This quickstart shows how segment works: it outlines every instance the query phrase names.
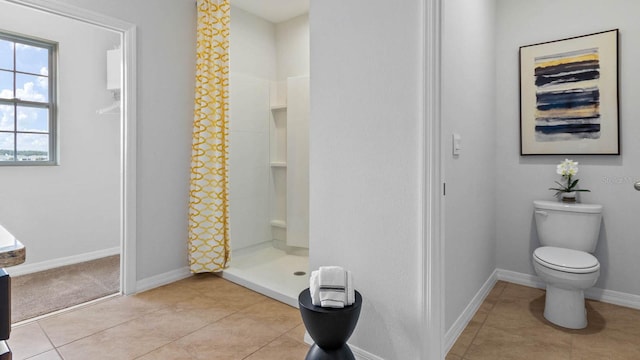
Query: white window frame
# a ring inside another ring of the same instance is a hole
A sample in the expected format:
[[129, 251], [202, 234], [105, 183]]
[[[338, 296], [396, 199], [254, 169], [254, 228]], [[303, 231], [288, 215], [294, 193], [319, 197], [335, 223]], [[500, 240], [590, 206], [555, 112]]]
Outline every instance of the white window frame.
[[[14, 97], [11, 99], [0, 98], [0, 105], [6, 105], [13, 106], [14, 112], [14, 126], [13, 130], [0, 130], [0, 133], [5, 134], [9, 133], [14, 135], [14, 156], [13, 160], [8, 160], [0, 161], [0, 166], [49, 166], [58, 164], [57, 141], [57, 99], [56, 95], [57, 83], [57, 58], [58, 46], [55, 42], [44, 40], [0, 30], [0, 39], [3, 40], [46, 49], [48, 52], [48, 102], [39, 102], [20, 99], [16, 97], [16, 75], [21, 74], [42, 76], [39, 74], [17, 71], [15, 60], [15, 48], [13, 54], [14, 58], [13, 65], [13, 69], [0, 69], [13, 74], [13, 87]], [[49, 160], [18, 160], [18, 152], [17, 134], [47, 134], [49, 139]], [[18, 106], [34, 108], [48, 109], [48, 132], [24, 131], [18, 130], [18, 121], [17, 110]]]

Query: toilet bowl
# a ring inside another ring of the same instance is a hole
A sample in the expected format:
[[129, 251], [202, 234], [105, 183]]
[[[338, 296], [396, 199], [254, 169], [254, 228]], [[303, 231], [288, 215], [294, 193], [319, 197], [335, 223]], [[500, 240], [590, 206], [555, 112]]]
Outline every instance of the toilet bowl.
[[589, 253], [576, 250], [546, 246], [535, 249], [533, 256], [533, 262], [534, 268], [539, 277], [546, 283], [546, 292], [544, 317], [551, 322], [562, 327], [574, 329], [581, 329], [587, 327], [587, 319], [583, 291], [595, 285], [600, 273], [600, 265], [597, 259]]
[[595, 256], [591, 254], [595, 249], [599, 235], [601, 219], [602, 206], [594, 204], [568, 204], [546, 201], [534, 201], [536, 226], [541, 247], [537, 248], [532, 255], [532, 261], [534, 268], [540, 279], [546, 283], [546, 291], [544, 317], [551, 322], [559, 326], [574, 329], [581, 329], [587, 327], [587, 319], [584, 298], [584, 291], [596, 284], [600, 271], [600, 264]]

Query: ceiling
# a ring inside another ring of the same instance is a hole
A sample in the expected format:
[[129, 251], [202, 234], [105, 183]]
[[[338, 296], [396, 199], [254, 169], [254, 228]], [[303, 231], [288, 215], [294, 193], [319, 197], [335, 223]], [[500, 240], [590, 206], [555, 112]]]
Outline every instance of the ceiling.
[[309, 11], [309, 0], [231, 0], [231, 5], [237, 7], [274, 23], [279, 23], [305, 13]]

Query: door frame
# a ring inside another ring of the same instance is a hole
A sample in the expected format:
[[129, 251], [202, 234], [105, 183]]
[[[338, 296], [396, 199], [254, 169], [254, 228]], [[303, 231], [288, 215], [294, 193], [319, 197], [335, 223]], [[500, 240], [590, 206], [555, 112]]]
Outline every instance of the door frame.
[[422, 285], [421, 300], [422, 317], [421, 321], [423, 338], [421, 352], [423, 359], [445, 359], [443, 343], [444, 335], [444, 309], [445, 305], [444, 292], [444, 238], [443, 211], [444, 207], [441, 138], [441, 27], [442, 0], [423, 0], [423, 17], [422, 21], [423, 49], [422, 109], [423, 123], [421, 147], [422, 179], [422, 230], [421, 273], [423, 278]]
[[121, 131], [120, 136], [120, 232], [121, 255], [120, 262], [120, 292], [124, 294], [131, 294], [136, 292], [136, 152], [136, 83], [136, 25], [92, 11], [66, 4], [58, 0], [4, 0], [4, 1], [37, 10], [94, 25], [120, 34], [122, 50], [122, 80], [120, 118]]

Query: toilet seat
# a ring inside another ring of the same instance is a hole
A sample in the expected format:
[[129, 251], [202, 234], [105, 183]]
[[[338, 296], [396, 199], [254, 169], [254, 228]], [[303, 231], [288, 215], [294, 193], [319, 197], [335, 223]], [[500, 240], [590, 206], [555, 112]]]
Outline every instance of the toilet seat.
[[543, 266], [551, 269], [569, 273], [580, 274], [592, 273], [597, 271], [601, 268], [597, 258], [587, 252], [575, 250], [548, 246], [543, 247], [540, 247], [535, 250], [533, 256], [536, 262]]

